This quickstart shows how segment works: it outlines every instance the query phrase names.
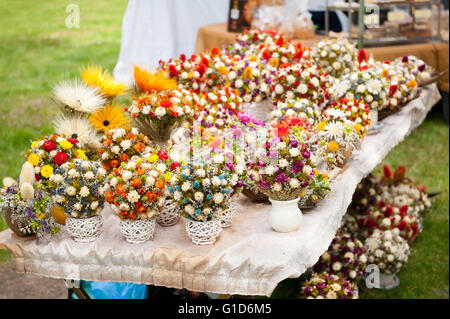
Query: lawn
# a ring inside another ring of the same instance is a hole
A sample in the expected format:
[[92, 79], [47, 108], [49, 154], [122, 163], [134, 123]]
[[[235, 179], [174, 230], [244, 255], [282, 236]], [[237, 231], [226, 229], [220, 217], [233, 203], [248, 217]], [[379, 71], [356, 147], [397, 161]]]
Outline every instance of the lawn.
[[[29, 145], [29, 140], [52, 132], [52, 115], [58, 111], [50, 98], [49, 92], [53, 83], [79, 75], [79, 66], [94, 63], [112, 70], [118, 58], [120, 46], [121, 23], [126, 4], [124, 0], [69, 1], [48, 0], [44, 1], [18, 0], [14, 1], [0, 0], [0, 95], [0, 177], [10, 176], [16, 177], [24, 160], [22, 156]], [[391, 291], [362, 290], [361, 298], [449, 298], [449, 129], [443, 122], [440, 109], [435, 109], [427, 118], [423, 124], [388, 155], [385, 162], [394, 167], [398, 165], [406, 165], [408, 176], [425, 184], [430, 192], [441, 191], [440, 195], [435, 198], [432, 208], [425, 220], [424, 231], [414, 243], [410, 262], [400, 273], [401, 286]], [[65, 25], [67, 14], [64, 9], [68, 3], [78, 4], [80, 9], [80, 29], [68, 29]], [[276, 296], [287, 297], [294, 296], [298, 286], [295, 280], [284, 281], [276, 292]], [[11, 257], [6, 251], [0, 251], [0, 262]], [[0, 231], [6, 227], [0, 219]]]

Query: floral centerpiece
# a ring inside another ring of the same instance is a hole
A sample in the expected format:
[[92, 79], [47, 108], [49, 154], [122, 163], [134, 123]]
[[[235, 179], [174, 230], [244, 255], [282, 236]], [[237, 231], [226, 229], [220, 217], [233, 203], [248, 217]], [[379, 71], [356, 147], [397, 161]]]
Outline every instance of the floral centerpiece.
[[358, 299], [358, 293], [357, 286], [343, 278], [341, 278], [338, 276], [324, 272], [322, 273], [313, 273], [310, 279], [305, 281], [302, 285], [301, 292], [302, 298], [311, 299]]
[[371, 236], [366, 239], [364, 244], [367, 250], [368, 259], [368, 263], [377, 265], [380, 270], [380, 276], [379, 280], [380, 288], [385, 289], [392, 289], [399, 285], [399, 281], [395, 274], [400, 271], [403, 266], [407, 263], [410, 252], [410, 248], [406, 240], [400, 236], [400, 232], [397, 227], [392, 230], [383, 231], [376, 229]]
[[322, 106], [327, 103], [330, 98], [333, 94], [333, 87], [329, 85], [329, 78], [327, 74], [322, 72], [318, 66], [313, 61], [304, 61], [301, 63], [292, 65], [282, 69], [278, 73], [271, 86], [272, 94], [272, 98], [276, 103], [299, 99], [306, 99], [310, 102], [317, 104], [318, 106]]
[[326, 272], [330, 274], [334, 274], [351, 282], [354, 282], [362, 278], [364, 274], [367, 260], [366, 251], [362, 243], [358, 240], [354, 234], [338, 232], [331, 243], [327, 251], [321, 256], [319, 260], [314, 266], [314, 271], [319, 272]]
[[166, 184], [165, 173], [159, 171], [153, 168], [153, 164], [139, 157], [137, 160], [131, 160], [126, 163], [124, 162], [109, 175], [106, 187], [106, 200], [110, 204], [112, 209], [119, 217], [121, 221], [120, 225], [122, 233], [129, 243], [140, 243], [148, 240], [153, 237], [155, 226], [155, 218], [165, 203], [165, 198], [164, 193]]
[[358, 67], [358, 51], [355, 46], [355, 44], [350, 42], [345, 38], [328, 38], [317, 43], [312, 49], [312, 57], [317, 64], [323, 71], [328, 73], [332, 76], [338, 78], [355, 71]]
[[149, 138], [145, 135], [139, 132], [140, 131], [136, 128], [127, 129], [120, 128], [114, 129], [107, 132], [103, 135], [101, 140], [102, 146], [98, 151], [99, 157], [104, 168], [110, 172], [114, 169], [119, 167], [122, 162], [126, 162], [135, 157], [139, 157], [143, 154], [150, 152], [153, 147]]
[[221, 169], [221, 166], [212, 165], [207, 163], [195, 162], [182, 164], [179, 172], [174, 174], [171, 186], [167, 188], [171, 193], [174, 200], [177, 201], [181, 208], [181, 214], [187, 219], [186, 230], [188, 235], [195, 244], [209, 244], [214, 243], [222, 228], [218, 217], [227, 209], [227, 203], [233, 190], [232, 185], [232, 176], [227, 172]]
[[87, 159], [86, 155], [84, 150], [78, 147], [78, 142], [77, 138], [67, 137], [62, 136], [64, 135], [54, 134], [50, 136], [46, 136], [34, 141], [31, 146], [26, 155], [27, 161], [34, 166], [34, 169], [36, 181], [44, 186], [45, 191], [54, 196], [56, 190], [55, 186], [63, 180], [63, 176], [64, 170], [60, 168], [62, 165], [75, 159]]
[[311, 158], [311, 154], [306, 144], [299, 141], [292, 135], [287, 134], [281, 137], [275, 136], [268, 136], [264, 147], [257, 149], [254, 161], [250, 161], [249, 166], [249, 177], [254, 180], [260, 192], [267, 195], [272, 204], [272, 209], [269, 213], [269, 222], [276, 231], [286, 232], [295, 231], [300, 227], [302, 216], [297, 204], [301, 193], [305, 190], [314, 178], [315, 173], [314, 168], [315, 164]]
[[194, 104], [192, 96], [190, 92], [183, 90], [175, 90], [171, 91], [163, 91], [144, 95], [133, 101], [132, 105], [125, 109], [133, 118], [139, 130], [151, 138], [155, 143], [164, 145], [169, 140], [172, 130], [180, 126], [189, 117], [193, 115]]
[[104, 180], [106, 176], [106, 171], [99, 162], [94, 162], [86, 160], [75, 159], [74, 161], [64, 163], [59, 169], [62, 179], [55, 180], [55, 190], [52, 194], [52, 201], [57, 205], [63, 208], [68, 217], [66, 221], [67, 229], [77, 242], [89, 242], [95, 240], [100, 235], [102, 228], [102, 219], [100, 213], [103, 208], [104, 198]]

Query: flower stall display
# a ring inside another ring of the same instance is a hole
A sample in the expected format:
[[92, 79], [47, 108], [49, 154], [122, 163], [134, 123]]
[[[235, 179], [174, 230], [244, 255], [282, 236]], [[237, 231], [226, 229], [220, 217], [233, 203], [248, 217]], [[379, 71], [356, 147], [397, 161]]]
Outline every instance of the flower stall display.
[[102, 218], [100, 214], [104, 203], [104, 180], [107, 173], [100, 163], [86, 160], [76, 159], [72, 161], [62, 164], [57, 173], [61, 175], [62, 179], [55, 180], [55, 190], [52, 194], [52, 201], [57, 205], [63, 208], [68, 217], [66, 221], [67, 230], [77, 242], [90, 242], [95, 240], [100, 236], [103, 225]]
[[371, 236], [366, 239], [364, 244], [367, 250], [368, 260], [368, 264], [376, 264], [380, 270], [379, 285], [381, 289], [392, 289], [398, 286], [400, 282], [396, 275], [407, 262], [410, 254], [410, 248], [406, 240], [400, 236], [400, 232], [398, 228], [393, 228], [395, 229], [382, 231], [377, 229], [373, 232]]
[[191, 93], [185, 90], [174, 90], [170, 91], [162, 91], [144, 95], [134, 100], [131, 106], [124, 108], [132, 117], [140, 131], [150, 137], [152, 141], [161, 146], [167, 144], [171, 134], [174, 129], [180, 127], [187, 118], [193, 115], [194, 105], [193, 97]]
[[153, 168], [153, 165], [142, 158], [137, 159], [124, 162], [109, 175], [107, 183], [105, 187], [106, 191], [106, 200], [111, 206], [113, 212], [117, 214], [120, 219], [120, 228], [121, 232], [129, 243], [143, 243], [153, 238], [155, 229], [155, 217], [164, 205], [165, 201], [164, 193], [166, 185], [165, 174]]
[[358, 66], [358, 51], [354, 43], [350, 42], [345, 38], [328, 38], [317, 43], [312, 49], [312, 56], [317, 65], [325, 72], [326, 72], [332, 76], [338, 78], [357, 70]]
[[55, 186], [63, 180], [62, 173], [64, 173], [61, 167], [62, 165], [75, 159], [87, 159], [85, 151], [78, 147], [78, 139], [57, 134], [43, 137], [34, 141], [31, 146], [26, 155], [27, 161], [34, 166], [34, 170], [36, 181], [44, 186], [44, 190], [51, 195], [54, 195], [56, 190]]
[[121, 163], [126, 162], [147, 153], [151, 152], [154, 146], [151, 143], [150, 139], [145, 135], [139, 132], [137, 128], [126, 129], [122, 128], [118, 128], [106, 132], [102, 137], [101, 144], [102, 142], [102, 146], [98, 151], [99, 158], [105, 169], [109, 172], [116, 168], [120, 167]]
[[301, 292], [301, 298], [310, 299], [358, 299], [358, 289], [356, 285], [337, 275], [329, 274], [325, 272], [319, 273], [314, 272], [309, 280], [302, 283]]
[[266, 144], [257, 150], [255, 156], [255, 160], [249, 163], [249, 177], [254, 180], [260, 192], [267, 195], [272, 205], [271, 211], [269, 213], [269, 223], [274, 230], [281, 232], [288, 232], [295, 231], [300, 227], [302, 219], [302, 214], [298, 207], [299, 196], [308, 186], [314, 178], [315, 173], [314, 168], [315, 164], [312, 160], [311, 154], [306, 145], [297, 140], [294, 136], [287, 135], [280, 137], [267, 136]]
[[312, 61], [303, 61], [298, 64], [293, 64], [285, 68], [280, 69], [276, 77], [272, 82], [271, 89], [272, 93], [271, 98], [277, 103], [300, 99], [305, 99], [321, 107], [323, 107], [334, 94], [333, 92], [333, 88], [329, 83], [330, 80], [328, 75], [322, 72], [320, 68]]
[[181, 215], [187, 219], [186, 226], [186, 231], [188, 235], [195, 244], [202, 245], [214, 243], [222, 230], [221, 223], [219, 219], [220, 215], [227, 209], [227, 204], [233, 190], [232, 183], [232, 176], [218, 166], [200, 162], [192, 162], [188, 163], [183, 163], [179, 172], [172, 177], [172, 184], [168, 188], [174, 200], [177, 201], [181, 208]]
[[321, 272], [325, 272], [339, 276], [340, 278], [344, 278], [350, 282], [355, 282], [360, 279], [361, 279], [364, 274], [367, 261], [366, 250], [361, 241], [358, 240], [354, 234], [348, 233], [343, 233], [338, 231], [335, 237], [331, 243], [327, 251], [321, 256], [319, 260], [314, 266], [314, 271], [319, 273]]

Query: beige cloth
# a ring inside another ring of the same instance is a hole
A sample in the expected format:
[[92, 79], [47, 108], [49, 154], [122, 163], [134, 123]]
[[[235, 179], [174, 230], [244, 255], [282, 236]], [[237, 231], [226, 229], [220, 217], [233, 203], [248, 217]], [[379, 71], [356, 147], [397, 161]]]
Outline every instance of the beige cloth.
[[[407, 55], [413, 55], [423, 60], [440, 72], [444, 71], [449, 69], [449, 42], [442, 43], [428, 43], [390, 46], [369, 48], [365, 49], [369, 54], [373, 54], [374, 58], [381, 61], [390, 60]], [[197, 35], [196, 48], [197, 53], [216, 47], [220, 48], [225, 45], [235, 42], [237, 33], [228, 32], [226, 24], [217, 24], [207, 25], [200, 28]], [[294, 41], [300, 41], [304, 47], [311, 47], [316, 42], [324, 38], [318, 35], [315, 39], [294, 39]], [[449, 92], [449, 79], [447, 74], [440, 82], [440, 89]]]
[[[13, 236], [9, 229], [0, 233], [0, 249], [8, 249], [13, 252], [17, 271], [57, 278], [141, 283], [206, 292], [249, 295], [270, 295], [279, 282], [285, 279], [298, 277], [317, 262], [320, 256], [329, 246], [351, 201], [357, 183], [380, 163], [390, 150], [403, 140], [409, 133], [421, 123], [430, 109], [440, 98], [437, 85], [433, 84], [422, 91], [421, 95], [398, 113], [384, 120], [385, 126], [379, 133], [366, 136], [361, 149], [354, 152], [346, 170], [331, 184], [332, 191], [314, 210], [304, 213], [303, 223], [298, 231], [290, 233], [278, 233], [272, 230], [268, 223], [269, 205], [255, 204], [243, 196], [239, 197], [238, 210], [234, 218], [232, 227], [224, 230], [214, 245], [198, 246], [192, 243], [185, 232], [185, 221], [181, 220], [177, 225], [165, 228], [157, 225], [154, 240], [143, 244], [128, 244], [119, 232], [119, 219], [106, 207], [102, 213], [104, 220], [104, 230], [100, 238], [92, 243], [77, 243], [67, 237], [53, 240], [47, 244], [34, 241], [23, 241]], [[417, 154], [419, 162], [427, 159], [428, 154]]]

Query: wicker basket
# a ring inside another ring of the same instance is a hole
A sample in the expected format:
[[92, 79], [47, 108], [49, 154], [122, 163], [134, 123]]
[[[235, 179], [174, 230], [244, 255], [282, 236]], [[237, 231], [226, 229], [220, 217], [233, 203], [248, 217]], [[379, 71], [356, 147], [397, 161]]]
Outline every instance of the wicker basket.
[[232, 223], [232, 220], [237, 210], [237, 204], [235, 199], [230, 199], [226, 209], [224, 211], [219, 217], [220, 223], [221, 221], [221, 226], [222, 228], [226, 228], [231, 227]]
[[213, 220], [204, 222], [200, 222], [191, 220], [186, 220], [186, 230], [187, 234], [192, 241], [194, 243], [198, 245], [206, 245], [215, 243], [216, 239], [220, 234], [222, 230], [221, 223], [217, 218]]
[[242, 192], [242, 194], [251, 199], [252, 201], [260, 203], [270, 203], [268, 197], [260, 192], [256, 192], [245, 186], [244, 185]]
[[19, 216], [15, 215], [15, 212], [9, 207], [5, 207], [2, 212], [3, 212], [4, 217], [5, 221], [8, 226], [17, 236], [22, 237], [26, 237], [31, 236], [36, 234], [36, 233], [32, 228], [29, 219], [23, 216]]
[[125, 238], [128, 243], [138, 244], [143, 243], [153, 238], [155, 230], [155, 223], [156, 225], [155, 219], [143, 219], [141, 220], [120, 220], [120, 230], [122, 234]]
[[171, 201], [167, 201], [159, 214], [156, 215], [156, 222], [160, 225], [166, 227], [172, 226], [176, 224], [179, 220], [180, 219], [179, 210], [179, 206], [173, 202]]
[[95, 241], [100, 235], [102, 231], [103, 225], [103, 220], [100, 214], [89, 218], [78, 218], [68, 217], [66, 220], [66, 228], [69, 234], [73, 237], [76, 242], [81, 242], [83, 243]]
[[421, 87], [437, 82], [444, 76], [448, 73], [448, 70], [447, 70], [440, 72], [436, 72], [431, 75], [430, 78], [424, 81], [419, 81], [418, 85]]

